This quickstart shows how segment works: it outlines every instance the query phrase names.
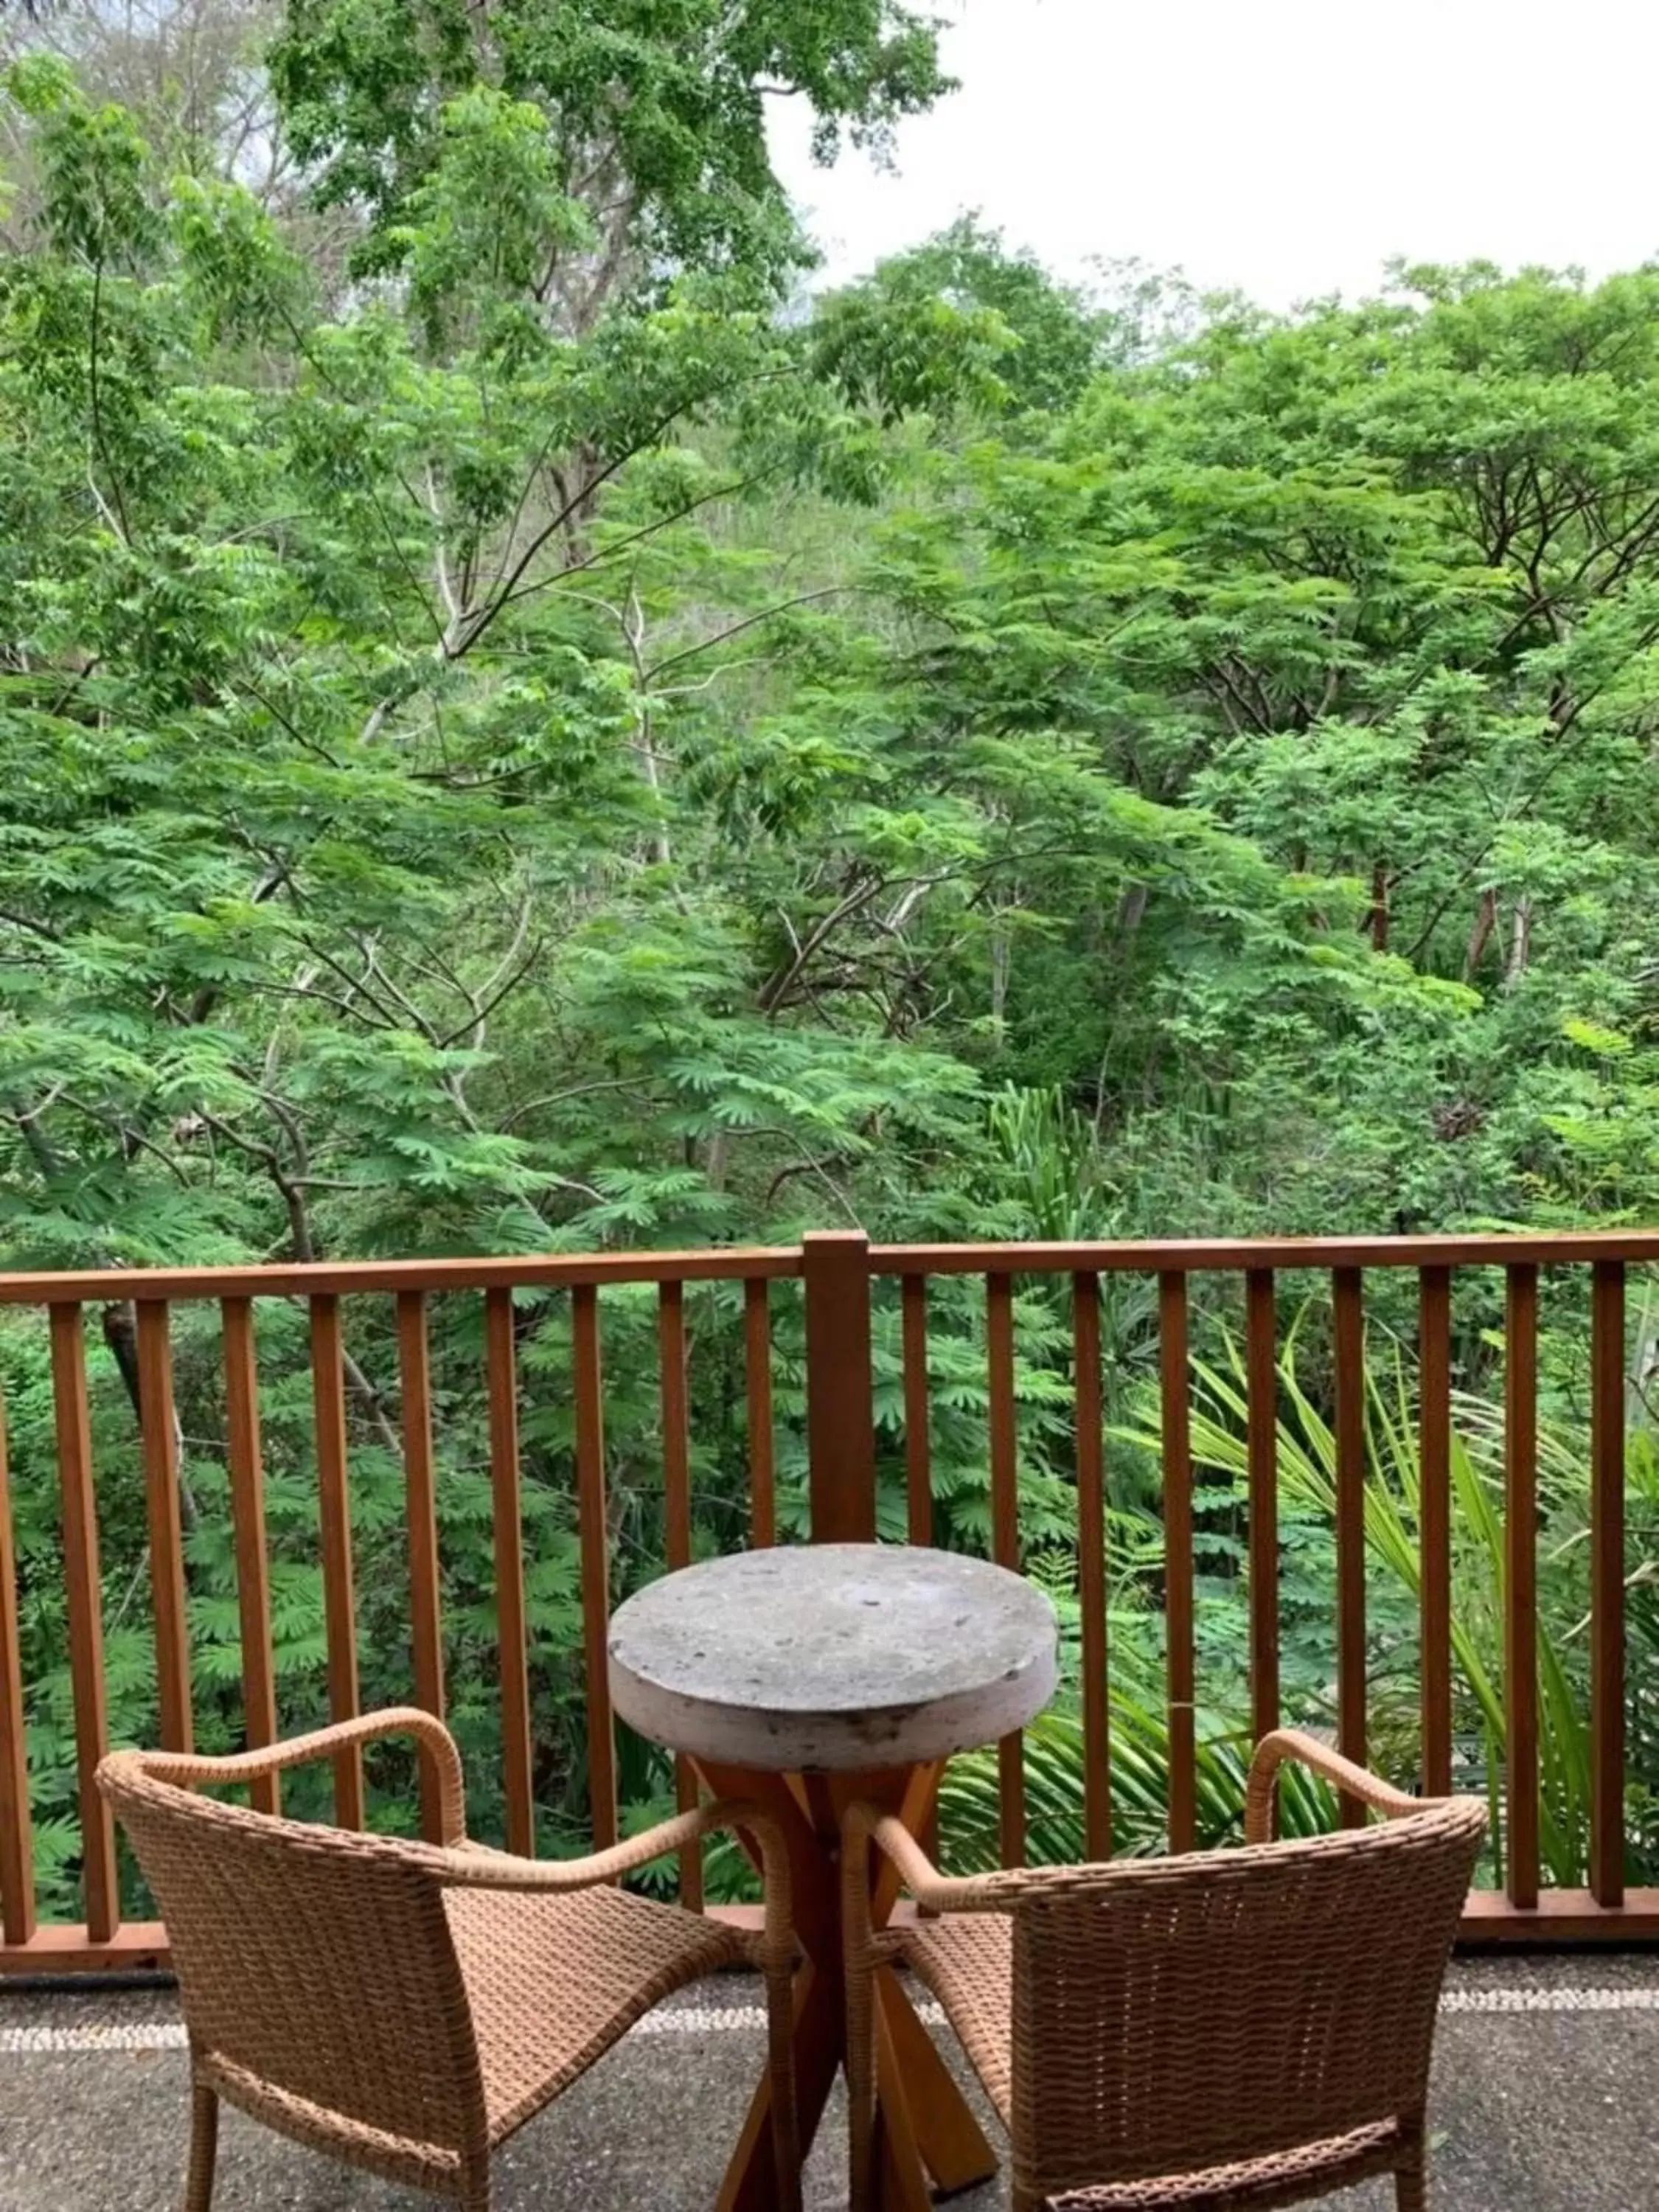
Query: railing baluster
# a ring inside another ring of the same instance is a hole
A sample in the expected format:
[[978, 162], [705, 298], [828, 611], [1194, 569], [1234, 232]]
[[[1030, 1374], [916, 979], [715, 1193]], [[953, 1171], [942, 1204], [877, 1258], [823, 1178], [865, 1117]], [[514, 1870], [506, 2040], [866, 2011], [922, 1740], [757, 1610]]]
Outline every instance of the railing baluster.
[[1194, 1849], [1196, 1834], [1196, 1773], [1192, 1470], [1188, 1398], [1188, 1323], [1187, 1281], [1183, 1273], [1166, 1270], [1158, 1278], [1163, 1484], [1165, 1556], [1165, 1611], [1168, 1757], [1168, 1825], [1170, 1850], [1179, 1854]]
[[[1018, 1520], [1012, 1285], [1009, 1275], [995, 1274], [987, 1278], [987, 1299], [991, 1498], [994, 1557], [1000, 1565], [1018, 1571], [1021, 1563]], [[1023, 1736], [1017, 1731], [999, 1742], [999, 1810], [1000, 1863], [1006, 1868], [1020, 1867], [1025, 1861], [1026, 1830]]]
[[1625, 1268], [1620, 1261], [1602, 1261], [1594, 1268], [1592, 1294], [1591, 1684], [1592, 1787], [1589, 1881], [1593, 1897], [1600, 1906], [1614, 1909], [1624, 1903], [1625, 1674], [1625, 1413], [1626, 1370]]
[[1278, 1392], [1275, 1279], [1272, 1270], [1251, 1269], [1246, 1273], [1247, 1451], [1249, 1512], [1249, 1673], [1253, 1735], [1257, 1741], [1278, 1728], [1280, 1717], [1278, 1504]]
[[[1366, 1637], [1364, 1328], [1362, 1276], [1358, 1268], [1337, 1268], [1333, 1276], [1334, 1322], [1339, 1748], [1345, 1756], [1363, 1765], [1367, 1757]], [[1366, 1810], [1358, 1801], [1344, 1795], [1340, 1802], [1345, 1826], [1364, 1826]]]
[[[927, 1330], [927, 1286], [924, 1276], [905, 1276], [901, 1284], [902, 1382], [904, 1409], [908, 1540], [914, 1545], [931, 1546], [933, 1540]], [[936, 1796], [930, 1806], [918, 1838], [923, 1848], [934, 1860], [939, 1856], [939, 1813]]]
[[[401, 1421], [410, 1565], [411, 1636], [415, 1702], [422, 1709], [442, 1719], [446, 1709], [441, 1610], [441, 1566], [439, 1555], [427, 1305], [421, 1291], [404, 1291], [397, 1298]], [[442, 1840], [441, 1779], [430, 1755], [422, 1747], [419, 1759], [422, 1834], [429, 1843]]]
[[754, 1548], [769, 1548], [776, 1543], [775, 1476], [771, 1372], [771, 1340], [768, 1283], [764, 1278], [750, 1278], [744, 1285], [745, 1386], [750, 1490], [750, 1543]]
[[1534, 1265], [1512, 1266], [1507, 1273], [1505, 1347], [1505, 1703], [1506, 1708], [1507, 1890], [1511, 1905], [1523, 1910], [1536, 1906], [1539, 1879], [1538, 1738], [1536, 1626], [1536, 1355], [1538, 1274]]
[[507, 1844], [509, 1851], [532, 1856], [535, 1849], [532, 1745], [513, 1296], [511, 1289], [492, 1288], [485, 1295], [486, 1366]]
[[609, 1576], [601, 1358], [597, 1292], [592, 1285], [577, 1285], [572, 1293], [575, 1382], [577, 1476], [588, 1737], [588, 1768], [595, 1847], [603, 1850], [616, 1842], [618, 1833], [614, 1739], [608, 1680]]
[[1097, 1861], [1109, 1857], [1112, 1850], [1103, 1422], [1101, 1368], [1101, 1321], [1098, 1278], [1079, 1272], [1072, 1280], [1076, 1421], [1079, 1565], [1085, 1760], [1085, 1830], [1087, 1856]]
[[193, 1748], [190, 1653], [179, 1489], [179, 1449], [167, 1304], [148, 1300], [137, 1303], [137, 1345], [142, 1434], [159, 1695], [161, 1744], [167, 1750], [187, 1753]]
[[52, 1364], [60, 1491], [82, 1852], [82, 1876], [88, 1936], [94, 1943], [110, 1941], [119, 1921], [112, 1818], [95, 1784], [96, 1768], [108, 1748], [97, 1520], [92, 1465], [82, 1309], [76, 1304], [54, 1304], [49, 1308]]
[[901, 1285], [903, 1394], [908, 1542], [930, 1547], [933, 1538], [927, 1332], [927, 1286], [925, 1276], [906, 1275]]
[[[251, 1298], [237, 1297], [222, 1302], [222, 1324], [227, 1400], [227, 1434], [231, 1513], [236, 1565], [246, 1744], [249, 1749], [264, 1748], [276, 1741], [277, 1735], [255, 1342]], [[280, 1809], [280, 1778], [271, 1774], [250, 1784], [250, 1800], [256, 1810], [276, 1814]]]
[[16, 1590], [16, 1560], [11, 1506], [4, 1405], [0, 1400], [0, 1933], [8, 1945], [21, 1946], [30, 1942], [36, 1926], [31, 1813]]
[[[671, 1571], [690, 1565], [692, 1554], [692, 1504], [690, 1480], [686, 1341], [683, 1286], [676, 1281], [659, 1286], [659, 1335], [663, 1445], [666, 1563]], [[679, 1878], [681, 1902], [687, 1909], [701, 1912], [703, 1904], [702, 1853], [696, 1842], [680, 1855]], [[695, 1770], [684, 1755], [677, 1755], [675, 1764], [677, 1808], [683, 1812], [696, 1808], [700, 1794]]]
[[[330, 1714], [335, 1723], [357, 1717], [359, 1700], [348, 1473], [343, 1353], [337, 1296], [324, 1294], [310, 1300], [311, 1358], [318, 1475]], [[333, 1764], [336, 1825], [360, 1830], [365, 1823], [361, 1750], [354, 1747], [336, 1754]]]
[[1451, 1792], [1452, 1696], [1450, 1607], [1450, 1272], [1443, 1267], [1422, 1269], [1419, 1277], [1419, 1662], [1423, 1787], [1427, 1795], [1442, 1797]]

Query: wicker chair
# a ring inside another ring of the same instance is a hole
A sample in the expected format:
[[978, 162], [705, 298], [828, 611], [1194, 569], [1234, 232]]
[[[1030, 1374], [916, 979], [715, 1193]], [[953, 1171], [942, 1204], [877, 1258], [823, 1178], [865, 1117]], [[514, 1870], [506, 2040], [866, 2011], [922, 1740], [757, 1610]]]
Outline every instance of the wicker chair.
[[[862, 1805], [847, 1814], [844, 1850], [853, 2212], [871, 2203], [875, 2119], [872, 2038], [876, 1973], [905, 1962], [938, 1997], [1011, 2136], [1013, 2212], [1067, 2198], [1090, 2212], [1228, 2212], [1291, 2203], [1392, 2172], [1401, 2212], [1422, 2212], [1425, 2201], [1424, 2111], [1438, 1990], [1486, 1821], [1478, 1801], [1411, 1799], [1303, 1735], [1283, 1731], [1263, 1739], [1249, 1776], [1244, 1850], [944, 1879], [898, 1822]], [[1295, 1757], [1386, 1816], [1382, 1825], [1277, 1844], [1269, 1841], [1275, 1769]], [[893, 1862], [918, 1904], [941, 1917], [872, 1936], [867, 1856], [870, 1840]]]
[[[219, 1759], [125, 1750], [102, 1761], [98, 1783], [127, 1829], [166, 1923], [189, 2036], [194, 2102], [185, 2212], [207, 2212], [212, 2195], [219, 2100], [350, 2165], [489, 2212], [492, 2151], [581, 2074], [659, 1999], [714, 1968], [749, 1960], [765, 1974], [781, 2203], [799, 2204], [790, 2032], [793, 1957], [786, 1850], [767, 1816], [740, 1803], [711, 1803], [593, 1857], [552, 1863], [526, 1861], [465, 1843], [461, 1763], [450, 1734], [429, 1714], [401, 1708], [365, 1717], [266, 1750]], [[394, 1732], [415, 1735], [440, 1778], [442, 1847], [289, 1821], [191, 1794], [193, 1785], [242, 1784]], [[764, 1931], [755, 1938], [614, 1887], [617, 1878], [717, 1827], [739, 1826], [763, 1853], [767, 1898]]]

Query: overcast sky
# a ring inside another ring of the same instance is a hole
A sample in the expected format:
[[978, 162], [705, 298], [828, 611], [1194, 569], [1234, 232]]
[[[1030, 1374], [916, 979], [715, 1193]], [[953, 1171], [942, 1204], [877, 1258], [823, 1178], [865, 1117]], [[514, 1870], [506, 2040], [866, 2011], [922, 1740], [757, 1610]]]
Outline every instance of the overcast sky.
[[854, 274], [973, 209], [1062, 274], [1084, 276], [1090, 257], [1139, 257], [1159, 267], [1180, 266], [1202, 288], [1237, 288], [1274, 307], [1337, 289], [1354, 297], [1376, 289], [1388, 258], [1582, 264], [1594, 274], [1635, 264], [1659, 252], [1659, 9], [1644, 0], [933, 0], [933, 12], [948, 19], [944, 59], [962, 88], [900, 130], [896, 172], [883, 174], [854, 152], [827, 173], [811, 163], [805, 119], [790, 101], [776, 103], [775, 148], [783, 176], [828, 259], [830, 282]]

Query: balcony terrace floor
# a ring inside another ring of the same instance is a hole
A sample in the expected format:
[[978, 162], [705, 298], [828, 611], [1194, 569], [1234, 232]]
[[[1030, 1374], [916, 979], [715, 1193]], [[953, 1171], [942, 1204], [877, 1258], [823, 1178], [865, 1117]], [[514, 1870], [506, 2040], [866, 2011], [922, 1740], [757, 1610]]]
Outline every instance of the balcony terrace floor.
[[[1475, 1958], [1454, 1964], [1443, 2007], [1431, 2105], [1434, 2212], [1651, 2212], [1659, 2195], [1659, 1955]], [[0, 1988], [0, 2205], [5, 2212], [177, 2212], [187, 2124], [186, 2066], [174, 1993], [160, 1984], [132, 1990]], [[580, 2203], [585, 2212], [708, 2212], [762, 2059], [757, 1990], [734, 1976], [706, 1984], [661, 2008], [497, 2158], [499, 2212]], [[415, 2212], [434, 2201], [353, 2174], [228, 2113], [222, 2133], [216, 2212]], [[807, 2212], [829, 2212], [845, 2203], [842, 2113], [832, 2106], [808, 2170]], [[1392, 2188], [1373, 2183], [1333, 2201], [1358, 2212], [1388, 2212]], [[995, 2184], [958, 2200], [963, 2212], [998, 2212], [1005, 2196]]]

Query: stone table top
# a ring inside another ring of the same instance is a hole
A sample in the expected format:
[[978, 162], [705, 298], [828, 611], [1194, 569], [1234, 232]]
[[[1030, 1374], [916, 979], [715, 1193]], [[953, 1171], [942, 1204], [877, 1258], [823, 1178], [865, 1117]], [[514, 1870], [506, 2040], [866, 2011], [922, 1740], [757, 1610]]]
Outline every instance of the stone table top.
[[849, 1544], [769, 1548], [719, 1558], [666, 1576], [629, 1598], [613, 1616], [608, 1642], [613, 1708], [644, 1736], [697, 1758], [763, 1771], [852, 1770], [920, 1764], [992, 1742], [1031, 1720], [1051, 1698], [1056, 1680], [1056, 1619], [1047, 1596], [1019, 1576], [981, 1560], [915, 1547]]

